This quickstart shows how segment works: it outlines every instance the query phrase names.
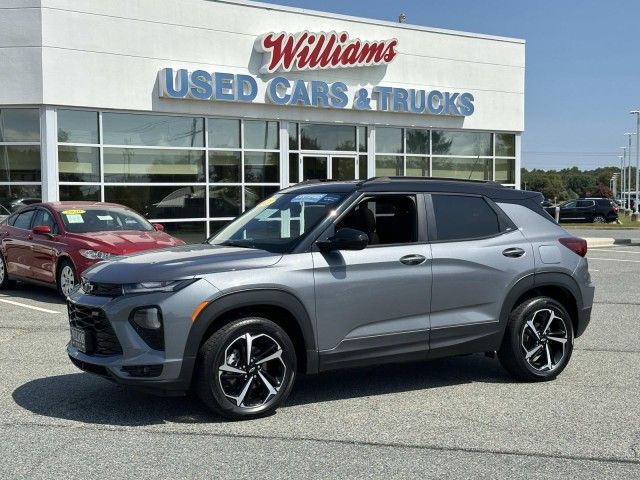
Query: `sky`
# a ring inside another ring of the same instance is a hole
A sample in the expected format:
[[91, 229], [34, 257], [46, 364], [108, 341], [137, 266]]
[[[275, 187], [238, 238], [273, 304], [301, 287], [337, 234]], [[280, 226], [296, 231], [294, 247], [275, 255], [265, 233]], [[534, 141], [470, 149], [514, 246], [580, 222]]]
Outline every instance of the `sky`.
[[[407, 16], [406, 23], [432, 27], [519, 38], [526, 40], [525, 97], [525, 129], [522, 142], [522, 167], [554, 169], [576, 166], [583, 170], [620, 164], [621, 147], [628, 142], [625, 132], [635, 132], [635, 117], [628, 112], [640, 108], [640, 1], [632, 0], [396, 0], [392, 2], [380, 0], [276, 0], [267, 2], [356, 16], [396, 21], [401, 12]], [[633, 136], [633, 158], [635, 162], [635, 136]]]

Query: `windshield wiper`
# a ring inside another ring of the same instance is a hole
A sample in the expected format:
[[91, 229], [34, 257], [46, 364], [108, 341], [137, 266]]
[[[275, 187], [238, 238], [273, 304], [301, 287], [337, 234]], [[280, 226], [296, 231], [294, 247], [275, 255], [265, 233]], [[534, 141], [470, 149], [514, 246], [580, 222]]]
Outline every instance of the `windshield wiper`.
[[226, 240], [216, 245], [229, 246], [230, 246], [242, 248], [255, 248], [253, 244], [249, 244], [245, 242], [249, 242], [246, 240]]

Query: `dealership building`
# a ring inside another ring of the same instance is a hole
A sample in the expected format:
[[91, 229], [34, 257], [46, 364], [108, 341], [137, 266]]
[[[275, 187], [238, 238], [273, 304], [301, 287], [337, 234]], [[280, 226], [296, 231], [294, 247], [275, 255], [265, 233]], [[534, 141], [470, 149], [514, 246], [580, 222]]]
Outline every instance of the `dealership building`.
[[202, 240], [233, 218], [281, 188], [309, 179], [363, 179], [376, 176], [422, 176], [492, 180], [517, 189], [520, 183], [520, 137], [524, 127], [524, 40], [445, 30], [239, 0], [218, 1], [198, 0], [0, 0], [0, 203], [39, 197], [44, 200], [97, 200], [122, 203], [163, 224], [168, 232], [193, 241]]

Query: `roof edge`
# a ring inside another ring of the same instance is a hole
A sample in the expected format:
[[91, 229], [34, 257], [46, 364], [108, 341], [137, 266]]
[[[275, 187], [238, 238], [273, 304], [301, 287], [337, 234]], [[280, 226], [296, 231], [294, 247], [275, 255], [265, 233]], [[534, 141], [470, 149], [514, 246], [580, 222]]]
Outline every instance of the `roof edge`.
[[286, 6], [249, 0], [206, 0], [204, 1], [239, 5], [251, 7], [313, 16], [327, 18], [332, 18], [342, 20], [395, 28], [456, 36], [482, 39], [519, 44], [525, 44], [526, 40], [517, 38], [491, 35], [437, 28], [389, 21], [364, 17], [359, 17], [335, 13]]

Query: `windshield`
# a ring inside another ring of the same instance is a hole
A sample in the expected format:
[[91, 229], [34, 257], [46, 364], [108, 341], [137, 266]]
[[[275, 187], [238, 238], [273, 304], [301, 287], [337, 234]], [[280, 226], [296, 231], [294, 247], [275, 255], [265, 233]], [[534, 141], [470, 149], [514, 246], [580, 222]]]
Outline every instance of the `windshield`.
[[135, 212], [122, 209], [100, 209], [93, 208], [89, 209], [67, 209], [59, 212], [66, 231], [74, 233], [84, 233], [110, 231], [150, 231], [154, 230], [153, 226], [146, 220]]
[[289, 251], [301, 238], [329, 214], [346, 196], [342, 193], [309, 193], [305, 194], [288, 193], [277, 194], [265, 200], [230, 224], [209, 240], [211, 244], [263, 249], [271, 252], [282, 253]]

